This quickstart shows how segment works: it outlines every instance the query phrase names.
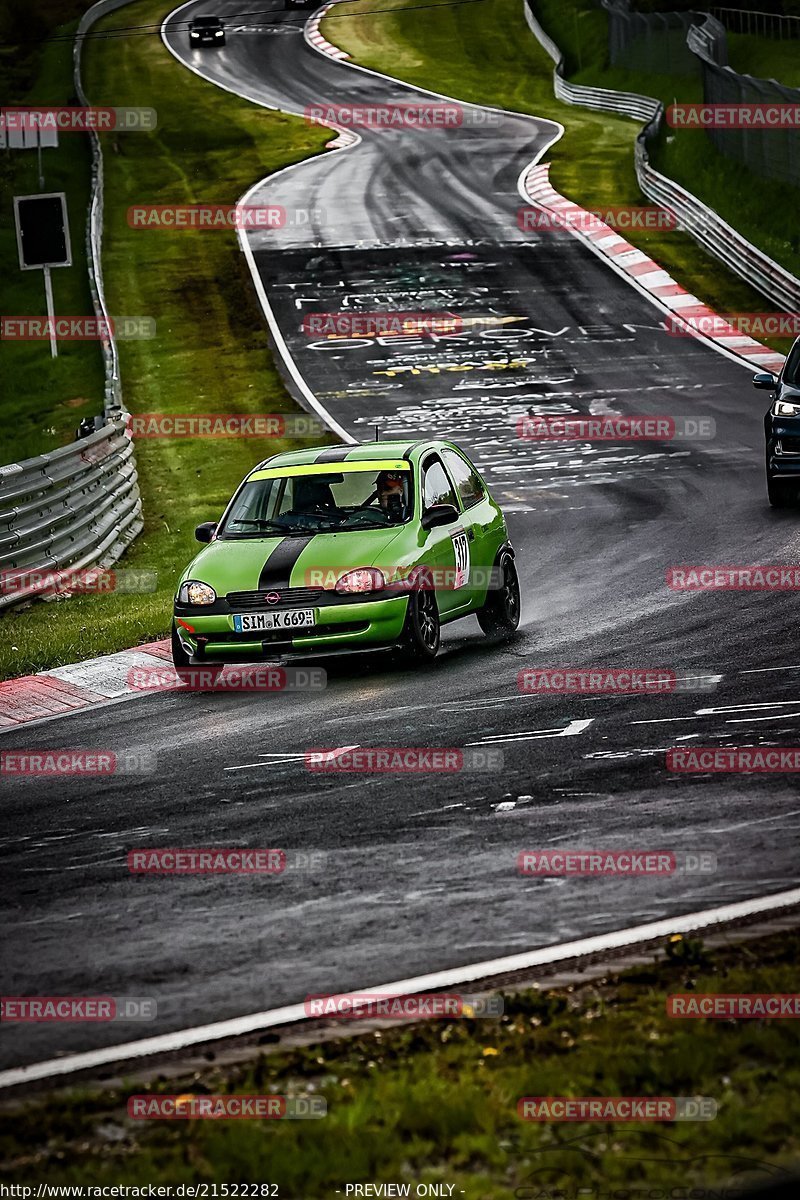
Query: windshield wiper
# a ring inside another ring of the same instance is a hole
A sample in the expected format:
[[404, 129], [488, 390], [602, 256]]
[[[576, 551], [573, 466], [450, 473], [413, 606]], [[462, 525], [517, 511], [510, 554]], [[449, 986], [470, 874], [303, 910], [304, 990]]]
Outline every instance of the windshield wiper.
[[235, 519], [230, 523], [234, 525], [255, 525], [261, 527], [272, 527], [284, 531], [286, 527], [276, 521], [269, 519]]

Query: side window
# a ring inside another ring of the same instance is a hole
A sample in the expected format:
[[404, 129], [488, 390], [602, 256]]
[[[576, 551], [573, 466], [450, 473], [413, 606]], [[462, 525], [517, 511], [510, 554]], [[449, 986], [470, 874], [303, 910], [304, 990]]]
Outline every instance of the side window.
[[484, 486], [479, 476], [473, 467], [458, 454], [446, 449], [441, 452], [445, 463], [455, 483], [464, 507], [467, 508], [481, 500], [484, 495]]
[[450, 504], [458, 508], [456, 497], [451, 484], [441, 463], [437, 457], [426, 460], [423, 477], [423, 509], [426, 510], [435, 504]]

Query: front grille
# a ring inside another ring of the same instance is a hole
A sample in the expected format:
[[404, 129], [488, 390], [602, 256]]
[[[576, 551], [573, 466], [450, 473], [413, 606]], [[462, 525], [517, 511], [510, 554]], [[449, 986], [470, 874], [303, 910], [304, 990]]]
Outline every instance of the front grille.
[[791, 437], [782, 436], [776, 447], [779, 453], [796, 455], [800, 454], [800, 437]]
[[[274, 608], [283, 607], [303, 607], [321, 603], [328, 594], [322, 588], [306, 587], [292, 587], [249, 591], [230, 592], [225, 597], [232, 610], [239, 611], [269, 611]], [[279, 600], [271, 603], [266, 600], [268, 594], [277, 595]]]

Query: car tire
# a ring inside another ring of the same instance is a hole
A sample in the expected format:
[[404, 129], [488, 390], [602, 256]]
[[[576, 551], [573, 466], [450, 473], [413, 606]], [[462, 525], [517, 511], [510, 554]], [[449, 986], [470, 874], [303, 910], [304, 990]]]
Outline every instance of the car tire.
[[399, 659], [408, 665], [421, 665], [432, 661], [436, 658], [440, 646], [441, 628], [438, 606], [435, 591], [432, 586], [423, 586], [412, 592], [409, 597], [406, 616], [398, 648]]
[[778, 480], [767, 474], [767, 492], [770, 505], [775, 508], [785, 508], [791, 505], [793, 498], [793, 492], [792, 485], [785, 480]]
[[513, 556], [506, 551], [499, 559], [497, 567], [500, 572], [500, 586], [488, 592], [485, 603], [476, 613], [481, 628], [486, 635], [492, 637], [510, 638], [519, 626], [521, 611], [521, 600], [518, 576]]

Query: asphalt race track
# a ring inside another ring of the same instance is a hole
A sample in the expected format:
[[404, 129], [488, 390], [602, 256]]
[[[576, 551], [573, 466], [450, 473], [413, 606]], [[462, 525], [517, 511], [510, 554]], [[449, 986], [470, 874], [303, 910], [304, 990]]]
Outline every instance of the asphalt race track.
[[[549, 122], [498, 114], [491, 128], [476, 117], [450, 130], [362, 131], [362, 142], [285, 172], [255, 190], [248, 200], [316, 214], [307, 224], [253, 234], [251, 246], [266, 295], [306, 385], [350, 435], [369, 438], [377, 421], [384, 436], [452, 437], [474, 457], [507, 513], [524, 589], [523, 627], [512, 645], [490, 646], [472, 618], [447, 629], [440, 659], [426, 672], [397, 671], [382, 656], [326, 662], [330, 680], [322, 694], [146, 696], [2, 735], [2, 748], [151, 750], [158, 761], [154, 775], [4, 782], [6, 825], [0, 845], [6, 994], [153, 996], [158, 1020], [144, 1025], [34, 1025], [0, 1029], [0, 1064], [4, 1067], [294, 1002], [309, 994], [350, 990], [780, 890], [797, 884], [800, 799], [791, 775], [683, 775], [666, 770], [665, 751], [674, 746], [799, 745], [800, 698], [797, 602], [792, 592], [691, 594], [669, 590], [664, 573], [673, 564], [795, 564], [800, 553], [797, 512], [768, 509], [763, 480], [762, 397], [750, 387], [750, 370], [697, 341], [667, 336], [660, 311], [577, 242], [561, 234], [519, 230], [517, 177], [558, 132]], [[322, 57], [304, 43], [297, 15], [275, 13], [268, 26], [230, 26], [226, 48], [214, 53], [190, 52], [185, 31], [166, 33], [171, 48], [199, 72], [253, 100], [299, 113], [309, 104], [412, 100], [420, 94]], [[516, 421], [532, 413], [712, 416], [714, 439], [668, 443], [535, 443], [519, 439]], [[528, 878], [517, 874], [517, 854], [526, 848], [659, 849], [713, 854], [717, 871], [652, 878]], [[503, 769], [413, 776], [311, 773], [302, 761], [306, 748], [357, 746], [465, 747], [503, 752]], [[125, 857], [136, 846], [285, 847], [293, 865], [281, 876], [130, 876]], [[669, 667], [681, 677], [681, 690], [664, 695], [551, 697], [519, 694], [516, 673], [533, 666]], [[386, 309], [458, 312], [464, 327], [452, 335], [328, 343], [302, 332], [302, 317], [312, 312]], [[324, 866], [310, 871], [292, 855], [324, 851]]]

